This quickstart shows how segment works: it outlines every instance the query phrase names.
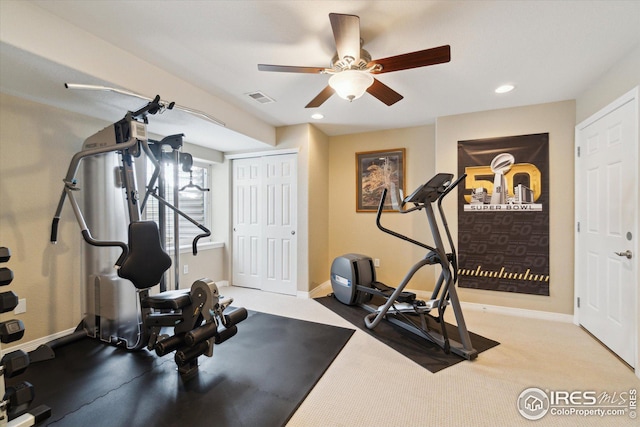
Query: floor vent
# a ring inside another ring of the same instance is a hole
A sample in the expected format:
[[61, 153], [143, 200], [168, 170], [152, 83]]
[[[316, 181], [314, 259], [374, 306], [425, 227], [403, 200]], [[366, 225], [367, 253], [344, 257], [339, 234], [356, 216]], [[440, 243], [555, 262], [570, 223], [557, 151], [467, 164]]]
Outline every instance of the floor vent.
[[252, 92], [247, 94], [249, 97], [262, 104], [266, 104], [275, 102], [275, 100], [261, 92], [259, 91], [255, 91], [257, 92]]

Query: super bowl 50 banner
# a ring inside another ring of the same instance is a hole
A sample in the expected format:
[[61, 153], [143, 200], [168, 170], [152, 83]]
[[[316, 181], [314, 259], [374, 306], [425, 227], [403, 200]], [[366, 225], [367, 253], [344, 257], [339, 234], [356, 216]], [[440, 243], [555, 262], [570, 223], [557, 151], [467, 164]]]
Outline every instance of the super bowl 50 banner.
[[458, 282], [460, 287], [541, 295], [549, 296], [549, 196], [548, 133], [458, 142], [458, 174], [467, 173], [465, 181], [459, 186], [458, 203]]

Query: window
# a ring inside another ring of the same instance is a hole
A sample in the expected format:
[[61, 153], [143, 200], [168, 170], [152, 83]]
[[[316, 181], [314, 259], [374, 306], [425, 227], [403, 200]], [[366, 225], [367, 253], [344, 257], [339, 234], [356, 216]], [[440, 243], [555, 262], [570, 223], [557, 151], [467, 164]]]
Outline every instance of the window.
[[[211, 222], [209, 213], [210, 197], [210, 191], [201, 191], [198, 187], [205, 189], [209, 188], [210, 166], [204, 163], [194, 162], [191, 174], [179, 168], [177, 189], [184, 189], [179, 191], [178, 208], [194, 220], [210, 230]], [[179, 224], [179, 240], [180, 247], [191, 247], [194, 238], [198, 235], [203, 233], [203, 231], [178, 214]], [[165, 188], [165, 200], [174, 205], [174, 170], [175, 164], [171, 162], [162, 163]], [[174, 246], [174, 212], [169, 208], [165, 208], [165, 230], [166, 242], [165, 251]], [[159, 225], [159, 201], [150, 195], [146, 203], [144, 215], [145, 219], [156, 221]], [[147, 159], [146, 170], [146, 180], [148, 184], [154, 171], [154, 165]], [[210, 237], [201, 239], [199, 243], [211, 241]], [[154, 188], [158, 188], [159, 184], [157, 180]]]

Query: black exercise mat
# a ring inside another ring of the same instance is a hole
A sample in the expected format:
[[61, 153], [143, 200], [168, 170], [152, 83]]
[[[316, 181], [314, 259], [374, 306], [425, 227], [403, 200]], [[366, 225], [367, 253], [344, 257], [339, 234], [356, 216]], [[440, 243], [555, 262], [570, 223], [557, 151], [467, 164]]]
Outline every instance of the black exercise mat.
[[[351, 323], [428, 370], [434, 373], [465, 360], [461, 357], [452, 353], [447, 354], [437, 345], [387, 321], [383, 321], [373, 330], [368, 329], [364, 322], [364, 318], [369, 312], [360, 306], [350, 306], [343, 304], [331, 295], [315, 299], [319, 303], [328, 308]], [[500, 344], [498, 342], [470, 332], [469, 333], [473, 347], [480, 353]], [[450, 339], [460, 342], [460, 336], [456, 326], [446, 323], [447, 332]]]
[[239, 324], [237, 335], [215, 348], [213, 358], [201, 357], [198, 375], [187, 382], [181, 381], [172, 354], [160, 358], [146, 350], [133, 353], [87, 338], [56, 350], [56, 358], [31, 365], [24, 374], [8, 380], [10, 384], [29, 380], [35, 387], [36, 398], [31, 407], [44, 404], [52, 408], [52, 417], [43, 425], [104, 427], [127, 426], [281, 426], [286, 423], [350, 338], [354, 330], [250, 311], [248, 319]]

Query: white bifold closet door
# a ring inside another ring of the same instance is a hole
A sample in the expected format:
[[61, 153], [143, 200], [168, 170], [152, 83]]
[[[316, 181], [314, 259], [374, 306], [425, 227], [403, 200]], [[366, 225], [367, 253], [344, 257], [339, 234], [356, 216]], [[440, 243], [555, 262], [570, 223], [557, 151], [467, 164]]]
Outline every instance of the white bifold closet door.
[[297, 269], [297, 154], [285, 154], [252, 158], [235, 159], [232, 166], [233, 180], [233, 247], [232, 251], [233, 285], [254, 288], [274, 292], [295, 295], [297, 291], [296, 277]]

